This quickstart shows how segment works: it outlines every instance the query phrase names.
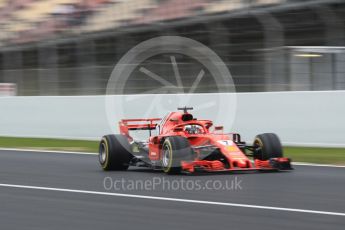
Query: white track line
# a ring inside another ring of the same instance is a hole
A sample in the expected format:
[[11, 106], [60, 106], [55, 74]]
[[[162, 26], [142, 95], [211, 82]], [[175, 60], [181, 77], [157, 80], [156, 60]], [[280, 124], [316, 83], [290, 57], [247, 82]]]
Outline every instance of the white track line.
[[293, 165], [308, 166], [323, 167], [330, 167], [341, 168], [345, 168], [345, 166], [343, 165], [339, 165], [323, 164], [317, 164], [302, 162], [292, 162]]
[[[11, 148], [0, 148], [0, 152], [1, 150], [6, 151], [10, 151], [29, 152], [50, 153], [57, 153], [68, 154], [87, 155], [98, 155], [98, 153], [88, 152], [84, 152], [66, 151], [51, 150], [29, 149]], [[341, 168], [345, 168], [345, 166], [344, 165], [340, 165], [322, 164], [318, 164], [303, 162], [292, 162], [293, 165], [302, 166], [306, 166], [325, 167], [330, 167]]]
[[0, 148], [0, 152], [1, 150], [6, 151], [10, 151], [27, 152], [32, 152], [49, 153], [55, 153], [70, 154], [87, 155], [96, 155], [99, 153], [88, 152], [84, 152], [68, 151], [50, 150], [31, 149], [27, 149], [13, 148]]
[[302, 209], [288, 208], [268, 206], [254, 205], [234, 203], [219, 202], [198, 200], [184, 199], [166, 197], [162, 197], [139, 195], [119, 193], [114, 193], [94, 191], [82, 190], [68, 189], [48, 187], [28, 186], [24, 185], [8, 184], [0, 184], [0, 187], [4, 187], [26, 189], [62, 192], [77, 193], [81, 194], [98, 195], [120, 197], [135, 198], [151, 200], [171, 201], [175, 202], [188, 203], [200, 204], [211, 205], [226, 206], [246, 208], [259, 209], [272, 210], [279, 211], [296, 212], [301, 213], [316, 214], [336, 216], [345, 216], [345, 213], [341, 212], [334, 212]]

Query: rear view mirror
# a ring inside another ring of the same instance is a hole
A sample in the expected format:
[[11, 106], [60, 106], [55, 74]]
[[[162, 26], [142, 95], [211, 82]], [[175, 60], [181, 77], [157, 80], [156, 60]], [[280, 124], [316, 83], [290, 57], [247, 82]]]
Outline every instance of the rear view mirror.
[[175, 132], [179, 132], [183, 131], [183, 127], [175, 127], [173, 131]]

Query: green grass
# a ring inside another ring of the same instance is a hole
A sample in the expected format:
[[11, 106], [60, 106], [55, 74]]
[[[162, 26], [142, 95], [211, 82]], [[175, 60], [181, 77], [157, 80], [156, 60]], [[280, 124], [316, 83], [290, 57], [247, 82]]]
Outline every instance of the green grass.
[[56, 150], [72, 151], [89, 152], [98, 152], [98, 141], [74, 140], [55, 139], [37, 138], [22, 138], [4, 137], [0, 137], [0, 147], [5, 148], [18, 148], [33, 149]]
[[[7, 148], [18, 148], [33, 149], [56, 150], [72, 151], [89, 152], [98, 152], [98, 141], [74, 140], [51, 139], [33, 138], [22, 138], [4, 137], [0, 137], [0, 147]], [[303, 147], [284, 147], [284, 156], [292, 158], [293, 161], [298, 162], [308, 162], [313, 163], [332, 164], [345, 165], [345, 148], [325, 148]]]
[[309, 162], [311, 163], [330, 164], [345, 165], [345, 148], [327, 148], [305, 147], [284, 147], [284, 156], [289, 157], [294, 161], [297, 162]]

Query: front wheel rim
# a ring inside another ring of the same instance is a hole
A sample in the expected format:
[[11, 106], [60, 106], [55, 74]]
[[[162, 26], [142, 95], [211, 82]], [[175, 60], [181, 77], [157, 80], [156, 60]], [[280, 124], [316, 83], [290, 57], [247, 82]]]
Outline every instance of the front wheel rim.
[[165, 145], [163, 152], [163, 157], [162, 159], [163, 167], [167, 168], [169, 166], [170, 160], [170, 149], [166, 146]]
[[263, 144], [261, 140], [259, 139], [255, 139], [254, 142], [255, 152], [256, 150], [257, 155], [261, 156], [261, 160], [263, 157]]

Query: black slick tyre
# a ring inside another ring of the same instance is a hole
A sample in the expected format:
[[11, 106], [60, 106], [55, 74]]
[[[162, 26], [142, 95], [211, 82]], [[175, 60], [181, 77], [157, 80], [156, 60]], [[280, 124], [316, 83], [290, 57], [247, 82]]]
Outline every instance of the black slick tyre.
[[190, 161], [194, 160], [193, 158], [194, 154], [189, 142], [185, 137], [177, 136], [172, 136], [165, 139], [162, 146], [162, 167], [164, 172], [168, 174], [177, 174], [181, 173], [182, 169], [181, 165], [181, 161]]
[[105, 135], [101, 140], [99, 146], [99, 161], [103, 170], [107, 171], [112, 170], [127, 170], [130, 162], [133, 157], [131, 152], [131, 148], [127, 138], [123, 135]]
[[253, 145], [255, 148], [254, 155], [254, 159], [264, 160], [268, 160], [271, 158], [276, 158], [283, 157], [283, 151], [281, 143], [279, 138], [276, 134], [272, 133], [265, 133], [256, 136]]

